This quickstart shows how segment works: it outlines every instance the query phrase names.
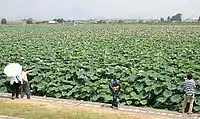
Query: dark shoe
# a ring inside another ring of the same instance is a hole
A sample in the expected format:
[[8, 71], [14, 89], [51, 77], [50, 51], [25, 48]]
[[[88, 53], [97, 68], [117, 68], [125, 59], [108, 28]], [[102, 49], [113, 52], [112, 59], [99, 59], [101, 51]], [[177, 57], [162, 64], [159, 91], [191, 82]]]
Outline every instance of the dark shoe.
[[21, 93], [20, 98], [23, 98], [25, 96], [22, 94]]
[[112, 106], [110, 107], [116, 110], [118, 110], [118, 107]]
[[30, 99], [32, 97], [28, 96], [27, 95], [27, 99]]
[[14, 100], [16, 98], [12, 97], [10, 99]]

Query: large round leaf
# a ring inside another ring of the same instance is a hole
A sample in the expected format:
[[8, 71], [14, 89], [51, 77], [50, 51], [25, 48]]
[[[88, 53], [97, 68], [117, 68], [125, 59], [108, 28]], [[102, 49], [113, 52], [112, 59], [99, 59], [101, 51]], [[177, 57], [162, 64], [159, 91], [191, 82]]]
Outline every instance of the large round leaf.
[[200, 111], [200, 106], [194, 106], [193, 110], [194, 109], [197, 113], [198, 112]]
[[146, 79], [145, 82], [146, 85], [149, 86], [153, 84], [154, 83], [150, 80]]
[[133, 91], [133, 88], [132, 87], [128, 87], [127, 89], [126, 87], [126, 92], [131, 93], [129, 92]]
[[140, 103], [140, 101], [136, 100], [138, 101], [134, 101], [135, 106], [136, 105], [139, 105]]
[[143, 90], [144, 86], [143, 84], [138, 83], [135, 85], [135, 89], [140, 92], [141, 91]]
[[165, 102], [167, 98], [165, 97], [160, 97], [156, 100], [159, 102], [164, 103]]
[[141, 99], [144, 99], [148, 97], [149, 95], [149, 93], [144, 91], [142, 91], [141, 93], [140, 91], [139, 97], [140, 95]]
[[131, 96], [127, 95], [124, 94], [119, 97], [126, 100], [128, 100], [130, 99], [130, 97]]
[[132, 103], [132, 101], [126, 101], [127, 106], [128, 105], [131, 105]]
[[177, 86], [176, 88], [176, 85], [169, 83], [167, 83], [167, 88], [170, 90], [176, 90]]
[[131, 92], [130, 95], [131, 95], [131, 99], [135, 99], [139, 100], [140, 98], [141, 97], [134, 92]]
[[0, 92], [7, 92], [7, 88], [5, 87], [0, 87]]
[[162, 92], [162, 88], [160, 87], [156, 87], [154, 90], [154, 94], [158, 95], [158, 94]]
[[198, 89], [195, 91], [196, 92], [194, 93], [199, 95], [200, 93], [200, 89]]
[[195, 104], [199, 105], [200, 107], [200, 101], [199, 97], [196, 97], [195, 100]]
[[109, 102], [114, 98], [110, 95], [107, 94], [103, 96], [105, 102]]
[[180, 102], [181, 96], [179, 95], [173, 95], [170, 99], [171, 101], [175, 103], [175, 102], [178, 103]]
[[143, 89], [147, 92], [152, 91], [150, 90], [154, 90], [154, 88], [150, 86], [146, 87]]
[[139, 102], [143, 105], [146, 105], [147, 103], [147, 101], [146, 100], [142, 100]]
[[56, 93], [55, 96], [57, 98], [61, 98], [62, 96], [62, 94], [60, 93]]
[[146, 77], [144, 76], [146, 76], [146, 72], [142, 70], [140, 70], [137, 75], [142, 76]]
[[170, 97], [172, 95], [172, 91], [166, 90], [163, 92], [163, 95], [166, 97]]
[[99, 95], [94, 95], [91, 99], [91, 101], [98, 101]]

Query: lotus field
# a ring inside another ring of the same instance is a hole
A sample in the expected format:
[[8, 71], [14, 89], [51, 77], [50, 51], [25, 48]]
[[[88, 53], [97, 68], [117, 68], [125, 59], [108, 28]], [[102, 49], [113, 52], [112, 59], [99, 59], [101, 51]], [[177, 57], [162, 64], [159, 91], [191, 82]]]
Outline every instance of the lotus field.
[[198, 89], [200, 85], [199, 81], [200, 71], [200, 26], [196, 25], [158, 25], [136, 24], [134, 25], [88, 25], [66, 26], [30, 26], [0, 27], [0, 76], [0, 92], [5, 92], [9, 91], [9, 82], [3, 73], [3, 69], [8, 63], [13, 62], [19, 63], [34, 71], [28, 75], [30, 81], [32, 94], [44, 96], [44, 95], [58, 98], [62, 98], [82, 100], [110, 103], [112, 98], [108, 91], [108, 85], [111, 81], [113, 74], [121, 77], [119, 80], [122, 86], [122, 90], [120, 93], [120, 105], [124, 105], [145, 106], [164, 109], [175, 110], [180, 110], [184, 94], [183, 87], [184, 78], [188, 73], [192, 73], [197, 84], [196, 97], [194, 107], [194, 111], [200, 111], [200, 92]]

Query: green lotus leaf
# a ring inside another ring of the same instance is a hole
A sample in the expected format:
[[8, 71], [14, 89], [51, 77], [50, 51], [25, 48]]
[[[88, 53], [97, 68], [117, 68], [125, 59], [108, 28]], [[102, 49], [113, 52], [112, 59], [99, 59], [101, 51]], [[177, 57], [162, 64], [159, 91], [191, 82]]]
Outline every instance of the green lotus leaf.
[[160, 97], [156, 100], [159, 102], [164, 103], [165, 102], [167, 98], [165, 97]]
[[162, 92], [162, 88], [160, 87], [156, 87], [154, 90], [154, 94], [158, 95], [158, 94]]
[[194, 109], [197, 113], [198, 112], [200, 111], [200, 106], [194, 106], [193, 110]]
[[200, 99], [199, 98], [195, 98], [195, 104], [200, 105]]
[[140, 100], [140, 96], [135, 93], [136, 92], [132, 92], [130, 93], [131, 99], [133, 99]]
[[163, 93], [164, 96], [168, 98], [168, 97], [172, 96], [172, 91], [167, 90], [166, 89]]
[[131, 105], [132, 103], [132, 101], [126, 101], [127, 106], [128, 105]]
[[147, 101], [146, 100], [142, 100], [139, 102], [143, 105], [146, 105], [147, 103]]
[[173, 95], [170, 99], [171, 101], [175, 103], [179, 103], [181, 100], [180, 101], [181, 97], [180, 95]]

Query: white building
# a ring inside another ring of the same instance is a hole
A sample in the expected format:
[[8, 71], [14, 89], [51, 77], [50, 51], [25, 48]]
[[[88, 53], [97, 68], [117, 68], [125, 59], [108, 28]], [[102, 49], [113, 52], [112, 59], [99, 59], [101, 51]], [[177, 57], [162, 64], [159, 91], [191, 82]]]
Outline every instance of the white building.
[[48, 21], [49, 24], [56, 24], [58, 22], [54, 21]]

